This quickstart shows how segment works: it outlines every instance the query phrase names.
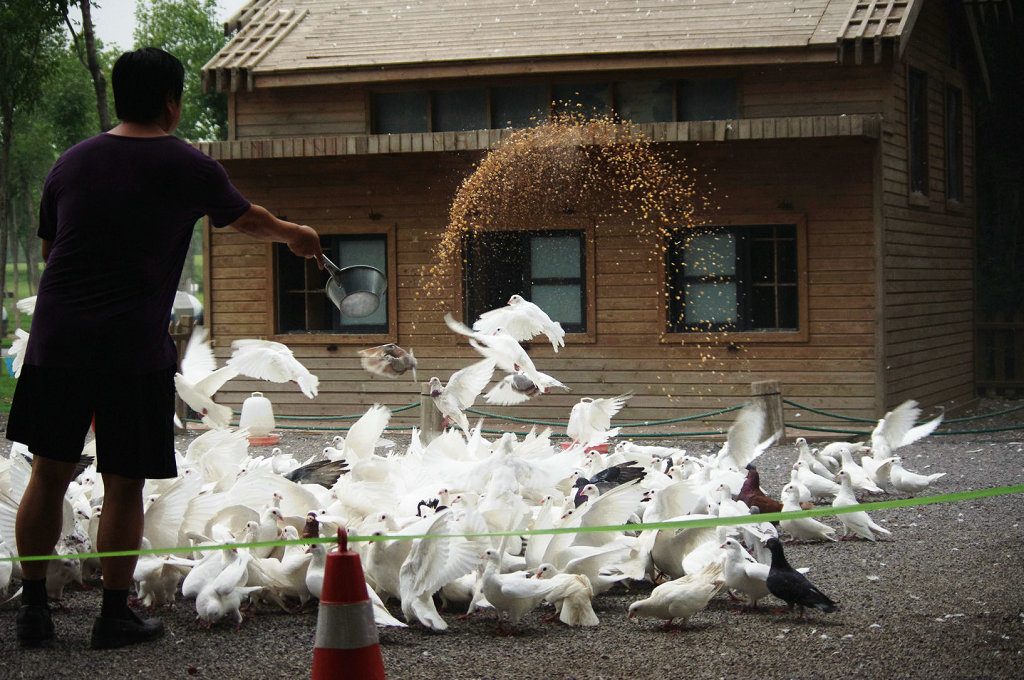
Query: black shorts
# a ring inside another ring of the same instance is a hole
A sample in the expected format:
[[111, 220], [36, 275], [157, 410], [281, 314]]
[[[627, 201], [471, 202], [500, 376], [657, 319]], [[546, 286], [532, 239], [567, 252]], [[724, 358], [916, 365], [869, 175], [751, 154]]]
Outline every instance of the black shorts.
[[94, 415], [97, 450], [97, 471], [138, 479], [176, 477], [173, 424], [174, 398], [173, 368], [139, 375], [106, 376], [73, 368], [32, 366], [25, 364], [17, 382], [6, 432], [7, 439], [25, 444], [34, 455], [65, 462], [79, 461]]

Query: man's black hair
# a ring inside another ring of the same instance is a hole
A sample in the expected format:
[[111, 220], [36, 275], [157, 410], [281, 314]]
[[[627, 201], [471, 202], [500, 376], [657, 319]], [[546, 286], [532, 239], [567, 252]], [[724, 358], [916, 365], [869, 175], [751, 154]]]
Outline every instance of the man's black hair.
[[169, 95], [175, 101], [180, 101], [183, 89], [184, 71], [182, 64], [175, 56], [159, 48], [148, 47], [121, 54], [115, 63], [112, 72], [112, 83], [116, 114], [123, 121], [139, 122], [143, 123], [155, 120], [162, 112]]

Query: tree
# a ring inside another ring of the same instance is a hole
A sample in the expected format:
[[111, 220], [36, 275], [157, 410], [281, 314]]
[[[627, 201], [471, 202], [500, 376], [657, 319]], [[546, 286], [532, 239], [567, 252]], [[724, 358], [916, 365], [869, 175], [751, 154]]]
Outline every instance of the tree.
[[[11, 150], [9, 185], [12, 219], [9, 230], [13, 253], [17, 261], [19, 249], [25, 254], [30, 288], [37, 283], [37, 269], [34, 265], [38, 251], [36, 237], [38, 208], [41, 189], [46, 175], [59, 154], [76, 143], [96, 133], [98, 122], [93, 90], [73, 48], [66, 45], [57, 51], [54, 65], [42, 85], [42, 91], [30, 115], [14, 114], [14, 143]], [[100, 53], [99, 58], [106, 64], [111, 56]]]
[[40, 98], [42, 83], [55, 62], [61, 43], [62, 3], [36, 0], [0, 0], [0, 64], [0, 295], [6, 296], [6, 271], [10, 218], [10, 174], [11, 152], [14, 141], [14, 120], [16, 115], [27, 116]]
[[135, 9], [137, 25], [134, 35], [136, 47], [151, 46], [163, 49], [173, 54], [181, 60], [185, 69], [185, 93], [182, 106], [182, 118], [177, 131], [178, 136], [189, 141], [203, 141], [227, 139], [227, 110], [226, 95], [215, 92], [203, 93], [201, 85], [201, 69], [227, 41], [216, 18], [217, 0], [140, 0]]
[[[71, 0], [64, 10], [65, 18], [65, 23], [72, 37], [74, 48], [82, 65], [87, 69], [91, 76], [96, 97], [96, 107], [101, 132], [113, 128], [109, 112], [107, 93], [107, 82], [100, 61], [91, 14], [91, 0]], [[82, 17], [82, 34], [81, 38], [74, 29], [73, 23], [68, 17], [67, 10], [77, 2], [79, 4]]]

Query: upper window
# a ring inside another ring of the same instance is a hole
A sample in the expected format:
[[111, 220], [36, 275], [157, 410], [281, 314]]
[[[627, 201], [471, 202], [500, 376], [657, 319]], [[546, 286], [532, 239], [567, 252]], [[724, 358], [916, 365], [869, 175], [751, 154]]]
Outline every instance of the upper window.
[[923, 71], [911, 68], [908, 73], [907, 109], [908, 113], [908, 141], [909, 189], [911, 193], [928, 195], [928, 179], [927, 100], [927, 77]]
[[677, 120], [689, 121], [732, 119], [738, 117], [737, 84], [734, 79], [720, 78], [707, 78], [703, 79], [682, 80], [677, 83]]
[[956, 87], [951, 85], [946, 87], [945, 112], [946, 194], [947, 201], [963, 201], [963, 114], [962, 91]]
[[587, 116], [608, 114], [612, 110], [623, 120], [640, 123], [724, 119], [737, 118], [739, 113], [737, 80], [731, 78], [702, 78], [682, 80], [633, 80], [566, 83], [543, 83], [430, 91], [380, 92], [371, 97], [373, 134], [456, 131], [529, 127], [538, 121], [546, 119], [551, 111], [575, 113]]
[[527, 85], [523, 86], [503, 86], [490, 88], [491, 104], [491, 129], [528, 127], [540, 120], [546, 119], [550, 101], [549, 90], [546, 85]]
[[798, 330], [800, 320], [797, 227], [792, 224], [720, 227], [681, 232], [670, 241], [666, 253], [666, 286], [668, 302], [668, 328], [670, 332], [789, 331]]
[[[283, 334], [298, 333], [341, 334], [384, 334], [389, 332], [389, 306], [386, 294], [375, 312], [366, 317], [354, 318], [343, 316], [328, 298], [325, 289], [329, 274], [317, 268], [315, 260], [295, 257], [284, 244], [276, 244], [276, 279], [277, 332]], [[369, 265], [378, 269], [388, 276], [388, 246], [386, 233], [363, 235], [322, 235], [321, 242], [325, 253], [337, 266]]]
[[485, 311], [504, 306], [513, 294], [518, 294], [538, 305], [568, 333], [581, 333], [587, 331], [584, 232], [579, 230], [546, 230], [542, 231], [496, 231], [480, 232], [466, 238], [464, 245], [464, 283], [467, 319], [475, 320]]

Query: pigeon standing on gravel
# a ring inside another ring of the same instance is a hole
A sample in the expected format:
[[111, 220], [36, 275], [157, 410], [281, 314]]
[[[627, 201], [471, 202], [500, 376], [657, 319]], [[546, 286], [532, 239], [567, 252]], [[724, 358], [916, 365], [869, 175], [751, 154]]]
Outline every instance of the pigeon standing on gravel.
[[[866, 511], [839, 513], [836, 517], [841, 521], [847, 533], [843, 538], [857, 536], [874, 542], [880, 534], [891, 535], [890, 531], [876, 524], [870, 517]], [[832, 503], [833, 507], [845, 507], [859, 505], [854, 493], [850, 477], [846, 469], [841, 469], [837, 475], [841, 485], [841, 489]]]
[[889, 481], [893, 488], [903, 493], [915, 494], [923, 491], [947, 473], [943, 472], [924, 475], [906, 470], [902, 465], [901, 457], [893, 457], [893, 462], [890, 467]]
[[782, 543], [776, 538], [768, 539], [767, 546], [773, 556], [766, 582], [769, 592], [776, 597], [786, 602], [789, 611], [797, 610], [799, 620], [805, 617], [805, 608], [810, 607], [828, 613], [837, 611], [837, 605], [816, 587], [801, 573], [789, 565], [784, 554]]

